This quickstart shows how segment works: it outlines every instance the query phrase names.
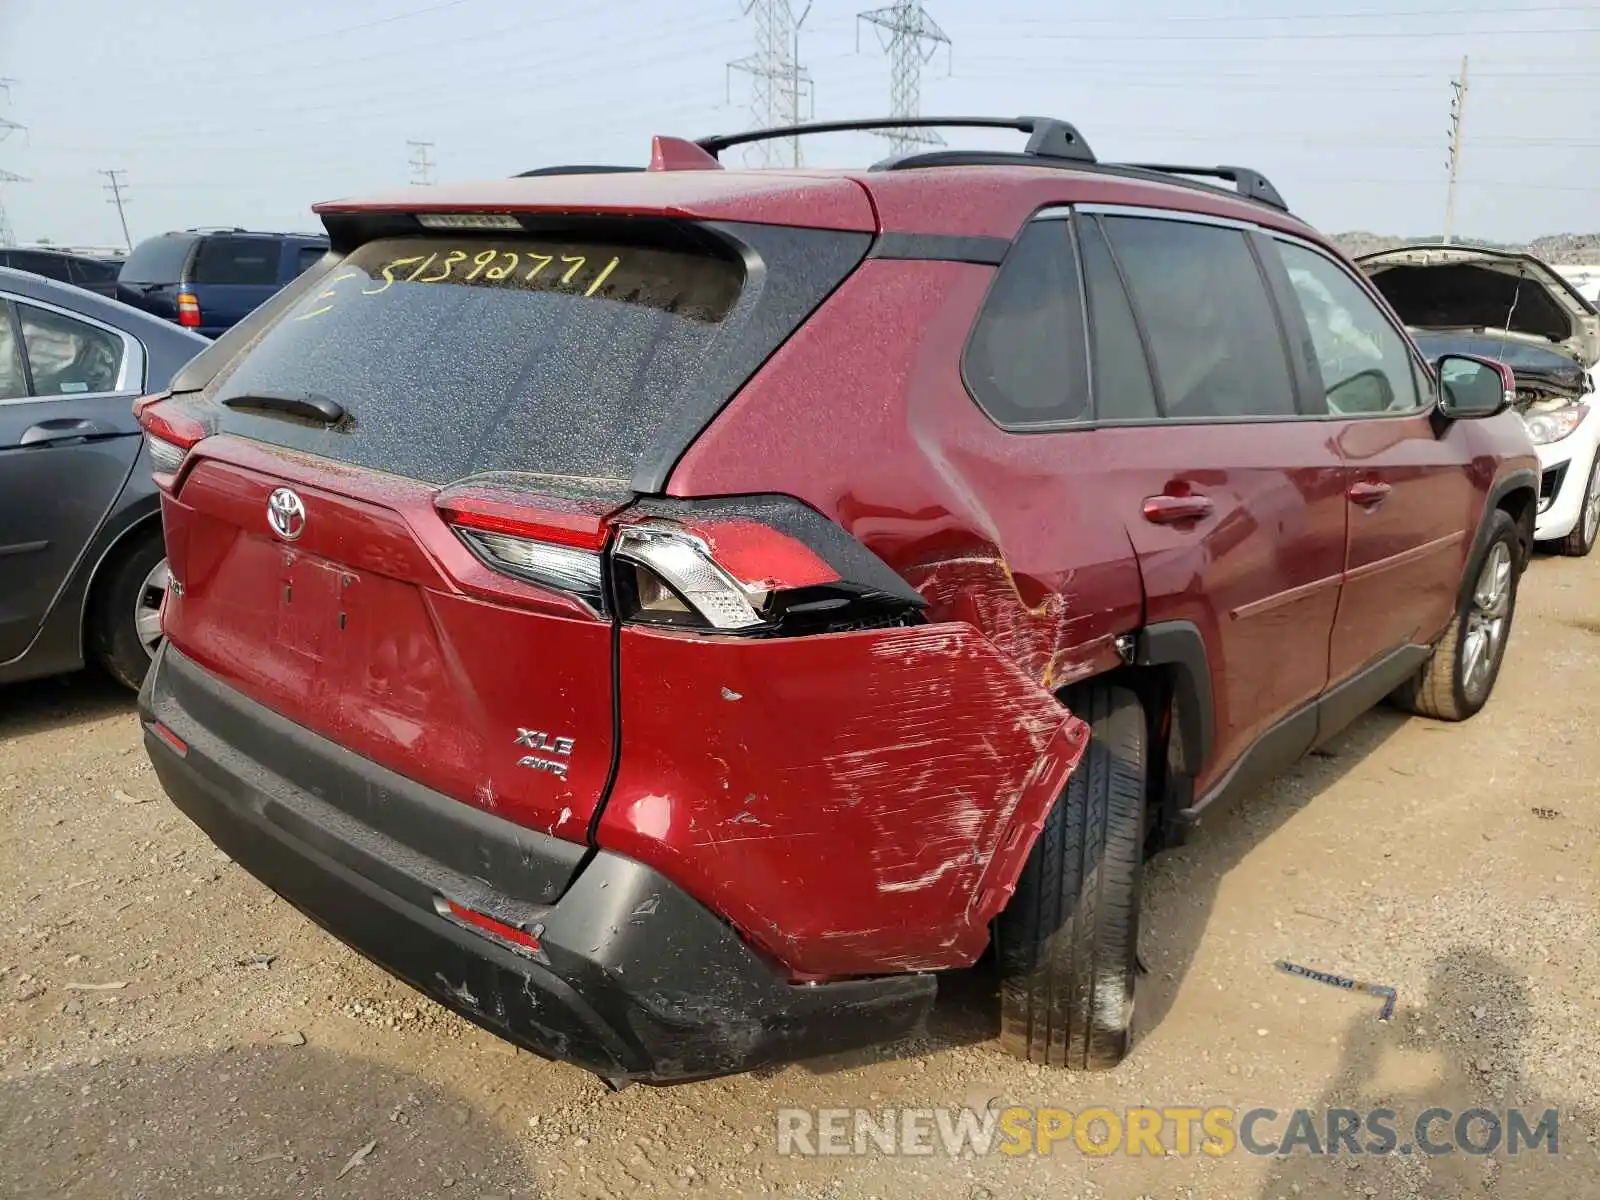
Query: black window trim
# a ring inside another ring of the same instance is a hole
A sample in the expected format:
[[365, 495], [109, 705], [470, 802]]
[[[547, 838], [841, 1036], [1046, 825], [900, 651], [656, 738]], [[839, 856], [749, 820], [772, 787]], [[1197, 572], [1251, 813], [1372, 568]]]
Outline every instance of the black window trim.
[[[1413, 369], [1420, 364], [1423, 376], [1430, 384], [1428, 391], [1419, 390], [1417, 406], [1411, 409], [1368, 413], [1332, 413], [1326, 411], [1326, 400], [1319, 365], [1315, 378], [1316, 386], [1312, 395], [1313, 405], [1320, 399], [1322, 410], [1313, 409], [1306, 414], [1309, 420], [1332, 421], [1410, 419], [1430, 413], [1436, 406], [1435, 394], [1436, 380], [1432, 366], [1423, 357], [1408, 331], [1395, 321], [1368, 281], [1314, 242], [1277, 230], [1263, 231], [1264, 241], [1279, 241], [1309, 251], [1326, 261], [1355, 283], [1359, 291], [1369, 299], [1382, 318], [1396, 334], [1405, 348]], [[1275, 253], [1263, 256], [1269, 263], [1269, 273], [1281, 276], [1281, 286], [1286, 289], [1285, 304], [1290, 319], [1309, 339], [1310, 329], [1281, 258]]]

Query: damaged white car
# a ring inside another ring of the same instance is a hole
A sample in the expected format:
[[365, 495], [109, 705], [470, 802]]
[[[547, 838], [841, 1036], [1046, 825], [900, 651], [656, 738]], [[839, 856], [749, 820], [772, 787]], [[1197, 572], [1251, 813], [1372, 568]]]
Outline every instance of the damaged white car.
[[1537, 447], [1542, 473], [1535, 537], [1547, 547], [1575, 557], [1590, 554], [1600, 533], [1600, 470], [1596, 469], [1600, 440], [1600, 410], [1593, 371], [1600, 359], [1600, 313], [1573, 285], [1544, 262], [1529, 255], [1461, 245], [1414, 245], [1366, 255], [1355, 260], [1408, 326], [1428, 359], [1445, 354], [1472, 354], [1498, 359], [1511, 368], [1517, 380], [1518, 408]]

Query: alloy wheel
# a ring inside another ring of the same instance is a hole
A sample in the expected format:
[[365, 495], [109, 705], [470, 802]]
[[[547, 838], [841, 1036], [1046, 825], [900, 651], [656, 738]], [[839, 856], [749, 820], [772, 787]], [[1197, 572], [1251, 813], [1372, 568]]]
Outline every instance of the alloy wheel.
[[172, 579], [167, 562], [163, 557], [147, 575], [139, 590], [135, 604], [134, 623], [138, 639], [146, 654], [153, 659], [162, 639], [161, 624], [161, 609]]
[[1466, 630], [1461, 653], [1461, 676], [1463, 690], [1476, 700], [1487, 689], [1502, 652], [1508, 627], [1513, 577], [1512, 550], [1503, 540], [1494, 544], [1478, 576], [1466, 615]]

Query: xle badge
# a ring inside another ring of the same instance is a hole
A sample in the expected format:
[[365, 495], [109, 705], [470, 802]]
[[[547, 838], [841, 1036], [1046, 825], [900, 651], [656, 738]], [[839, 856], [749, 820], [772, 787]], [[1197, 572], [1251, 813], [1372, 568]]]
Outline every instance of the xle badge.
[[575, 744], [574, 739], [567, 737], [553, 737], [546, 732], [519, 728], [515, 740], [516, 745], [541, 752], [523, 756], [516, 765], [550, 773], [560, 778], [565, 778], [568, 770], [568, 762]]

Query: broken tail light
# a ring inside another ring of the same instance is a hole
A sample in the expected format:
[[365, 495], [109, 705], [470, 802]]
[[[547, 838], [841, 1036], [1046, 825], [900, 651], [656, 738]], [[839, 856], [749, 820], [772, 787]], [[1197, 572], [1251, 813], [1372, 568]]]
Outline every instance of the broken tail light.
[[436, 503], [444, 519], [483, 563], [498, 571], [575, 596], [597, 613], [615, 612], [623, 621], [731, 634], [792, 634], [909, 623], [919, 619], [922, 598], [878, 559], [821, 514], [787, 498], [728, 499], [702, 503], [649, 501], [620, 513], [602, 502], [560, 501], [502, 493], [444, 496]]
[[135, 416], [145, 433], [145, 440], [155, 482], [164, 490], [171, 489], [191, 449], [208, 435], [209, 431], [201, 421], [179, 409], [165, 393], [140, 398], [133, 406]]

